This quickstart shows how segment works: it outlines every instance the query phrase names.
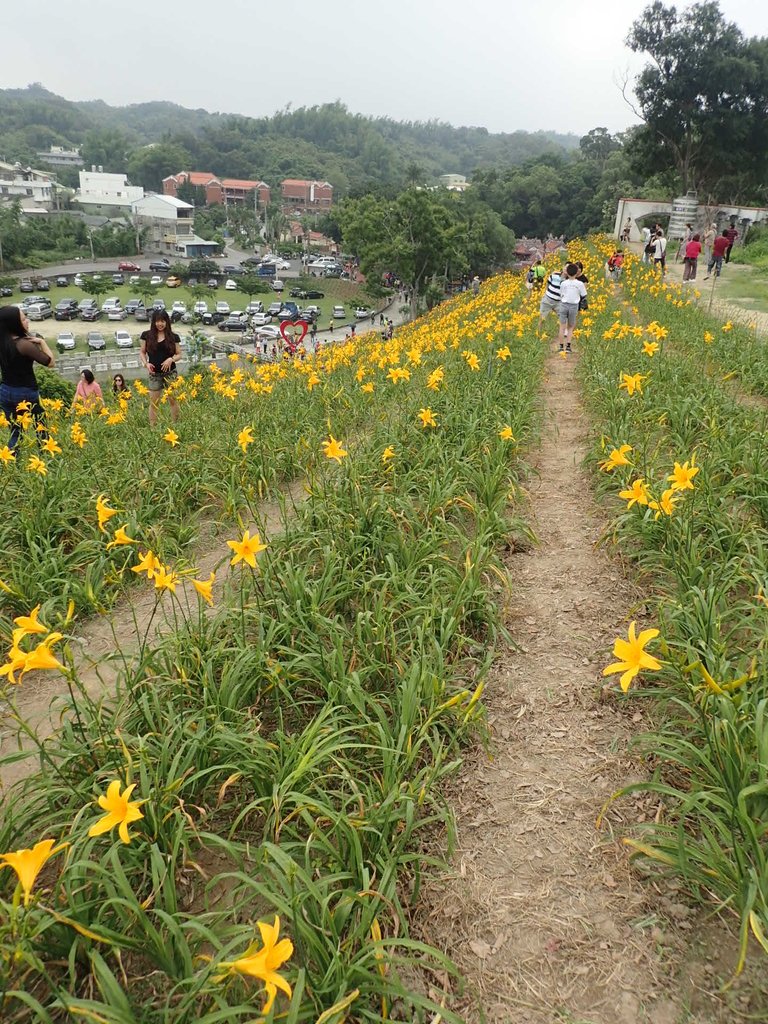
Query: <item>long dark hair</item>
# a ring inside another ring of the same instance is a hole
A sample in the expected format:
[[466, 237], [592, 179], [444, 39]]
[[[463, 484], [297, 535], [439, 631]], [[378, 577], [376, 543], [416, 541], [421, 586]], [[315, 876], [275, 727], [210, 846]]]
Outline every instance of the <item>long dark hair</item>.
[[166, 310], [162, 309], [156, 309], [152, 312], [150, 327], [146, 334], [146, 347], [148, 352], [152, 354], [157, 350], [158, 342], [157, 322], [161, 320], [167, 324], [164, 332], [164, 336], [166, 343], [175, 345], [179, 343], [179, 338], [171, 329], [171, 324], [170, 317]]
[[90, 368], [84, 368], [81, 373], [87, 384], [92, 384], [94, 381], [94, 375]]
[[14, 339], [28, 336], [28, 331], [24, 328], [21, 318], [21, 312], [18, 306], [11, 305], [0, 307], [0, 367], [4, 370], [17, 351]]

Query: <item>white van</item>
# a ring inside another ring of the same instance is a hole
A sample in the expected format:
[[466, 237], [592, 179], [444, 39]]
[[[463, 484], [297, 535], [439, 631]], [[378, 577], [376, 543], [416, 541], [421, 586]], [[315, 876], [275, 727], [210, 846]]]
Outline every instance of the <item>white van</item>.
[[335, 257], [329, 256], [323, 256], [308, 264], [309, 269], [325, 269], [334, 267], [338, 265], [338, 261]]
[[40, 321], [53, 316], [53, 311], [51, 303], [47, 302], [37, 302], [26, 307], [26, 314], [29, 320], [34, 321]]

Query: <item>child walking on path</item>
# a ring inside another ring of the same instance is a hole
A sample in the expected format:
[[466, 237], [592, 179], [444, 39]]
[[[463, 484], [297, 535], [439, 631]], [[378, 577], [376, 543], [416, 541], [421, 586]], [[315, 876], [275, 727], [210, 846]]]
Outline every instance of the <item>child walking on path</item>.
[[576, 263], [569, 263], [565, 269], [565, 275], [562, 280], [560, 288], [561, 297], [559, 313], [560, 324], [559, 345], [561, 351], [571, 352], [571, 337], [576, 324], [580, 301], [587, 298], [587, 290], [582, 281], [578, 280], [579, 268]]

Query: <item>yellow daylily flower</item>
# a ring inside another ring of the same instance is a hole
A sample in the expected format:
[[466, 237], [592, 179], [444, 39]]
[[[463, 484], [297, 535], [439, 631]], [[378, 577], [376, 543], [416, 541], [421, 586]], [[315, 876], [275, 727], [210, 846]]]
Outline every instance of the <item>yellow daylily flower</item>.
[[279, 940], [280, 918], [275, 916], [273, 926], [259, 921], [258, 925], [263, 945], [260, 949], [256, 942], [248, 948], [242, 957], [236, 960], [222, 962], [218, 966], [228, 974], [239, 974], [254, 978], [262, 982], [265, 989], [266, 1001], [260, 1013], [267, 1015], [273, 1007], [278, 989], [291, 999], [292, 991], [290, 985], [282, 975], [278, 973], [280, 967], [289, 960], [293, 953], [293, 943], [288, 939]]
[[645, 341], [643, 345], [643, 352], [651, 358], [659, 349], [660, 345], [656, 342]]
[[177, 574], [169, 568], [162, 565], [161, 564], [154, 574], [155, 588], [160, 591], [165, 590], [175, 593], [176, 588], [179, 578]]
[[107, 522], [119, 511], [108, 506], [107, 500], [104, 495], [99, 495], [96, 502], [96, 506], [99, 528], [102, 532], [106, 532], [104, 528]]
[[179, 446], [179, 437], [170, 427], [167, 432], [163, 435], [163, 439], [167, 442], [173, 447]]
[[154, 579], [158, 571], [162, 569], [163, 565], [151, 550], [145, 553], [139, 552], [139, 561], [136, 565], [131, 567], [131, 571], [138, 573], [146, 573], [149, 580]]
[[41, 475], [47, 475], [47, 468], [44, 462], [37, 456], [31, 456], [27, 464], [27, 469], [31, 472], [35, 472]]
[[689, 489], [693, 490], [693, 478], [698, 474], [700, 467], [695, 466], [695, 452], [690, 461], [686, 461], [682, 465], [677, 462], [674, 463], [673, 473], [668, 476], [667, 480], [671, 482], [673, 491]]
[[39, 621], [38, 617], [41, 605], [37, 604], [28, 615], [15, 617], [13, 621], [20, 630], [19, 638], [31, 634], [43, 634], [48, 633], [49, 628]]
[[340, 463], [342, 459], [348, 456], [348, 453], [333, 436], [329, 433], [329, 439], [323, 442], [322, 446], [325, 456], [329, 459], [333, 459]]
[[423, 428], [430, 427], [435, 428], [437, 425], [437, 421], [434, 414], [430, 408], [422, 408], [419, 413], [418, 416], [421, 420]]
[[253, 429], [251, 426], [247, 426], [241, 430], [238, 435], [237, 442], [242, 451], [246, 454], [248, 446], [254, 443]]
[[656, 512], [654, 517], [657, 521], [663, 513], [669, 517], [673, 514], [676, 503], [680, 500], [681, 496], [679, 492], [676, 492], [674, 488], [670, 488], [664, 491], [659, 501], [649, 501], [649, 507]]
[[133, 838], [127, 829], [130, 824], [145, 817], [140, 809], [145, 800], [135, 801], [129, 800], [136, 784], [128, 785], [121, 794], [121, 784], [119, 780], [114, 780], [109, 784], [106, 795], [99, 795], [98, 804], [107, 813], [89, 828], [88, 835], [94, 837], [110, 831], [117, 825], [119, 836], [122, 842], [127, 844]]
[[605, 461], [601, 463], [599, 467], [601, 471], [610, 472], [615, 468], [622, 465], [631, 465], [631, 461], [627, 458], [627, 454], [632, 451], [632, 447], [627, 444], [623, 444], [617, 449], [612, 449]]
[[603, 670], [603, 677], [621, 672], [620, 684], [623, 691], [626, 693], [632, 681], [642, 669], [653, 671], [661, 669], [661, 663], [654, 657], [645, 651], [645, 646], [659, 635], [659, 629], [649, 629], [642, 631], [637, 637], [635, 632], [636, 624], [634, 620], [629, 627], [627, 641], [617, 637], [614, 643], [613, 652], [614, 656], [620, 660], [610, 665]]
[[619, 497], [627, 501], [627, 509], [631, 508], [635, 503], [642, 505], [648, 505], [650, 499], [648, 489], [641, 477], [633, 481], [630, 489], [619, 492]]
[[40, 840], [32, 849], [24, 849], [0, 854], [0, 868], [9, 867], [15, 872], [24, 895], [24, 905], [28, 905], [31, 894], [38, 876], [43, 866], [56, 854], [66, 847], [67, 843], [62, 843], [56, 846], [53, 839]]
[[215, 580], [215, 573], [211, 571], [208, 581], [193, 579], [192, 584], [197, 593], [210, 605], [213, 605], [212, 587]]
[[13, 451], [5, 444], [0, 450], [0, 462], [7, 463], [5, 464], [15, 462], [15, 455]]
[[243, 561], [252, 568], [256, 568], [256, 555], [267, 548], [268, 545], [262, 543], [258, 532], [251, 537], [250, 533], [247, 529], [244, 533], [241, 541], [231, 540], [226, 543], [235, 553], [231, 560], [230, 564], [233, 566]]
[[110, 550], [116, 547], [139, 543], [134, 539], [133, 539], [126, 533], [126, 527], [118, 527], [113, 536], [113, 540], [107, 544], [107, 550]]
[[515, 441], [512, 429], [510, 425], [505, 425], [499, 432], [500, 439], [505, 440]]
[[391, 446], [387, 446], [382, 453], [381, 457], [381, 461], [386, 464], [387, 462], [395, 457], [395, 449]]

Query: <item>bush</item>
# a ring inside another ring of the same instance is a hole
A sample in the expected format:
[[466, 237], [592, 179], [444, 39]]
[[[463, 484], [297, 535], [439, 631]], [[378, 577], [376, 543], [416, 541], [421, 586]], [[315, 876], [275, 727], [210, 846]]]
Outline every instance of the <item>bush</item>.
[[39, 365], [36, 369], [36, 377], [41, 398], [54, 399], [61, 399], [66, 405], [70, 405], [73, 399], [76, 386], [54, 371]]

